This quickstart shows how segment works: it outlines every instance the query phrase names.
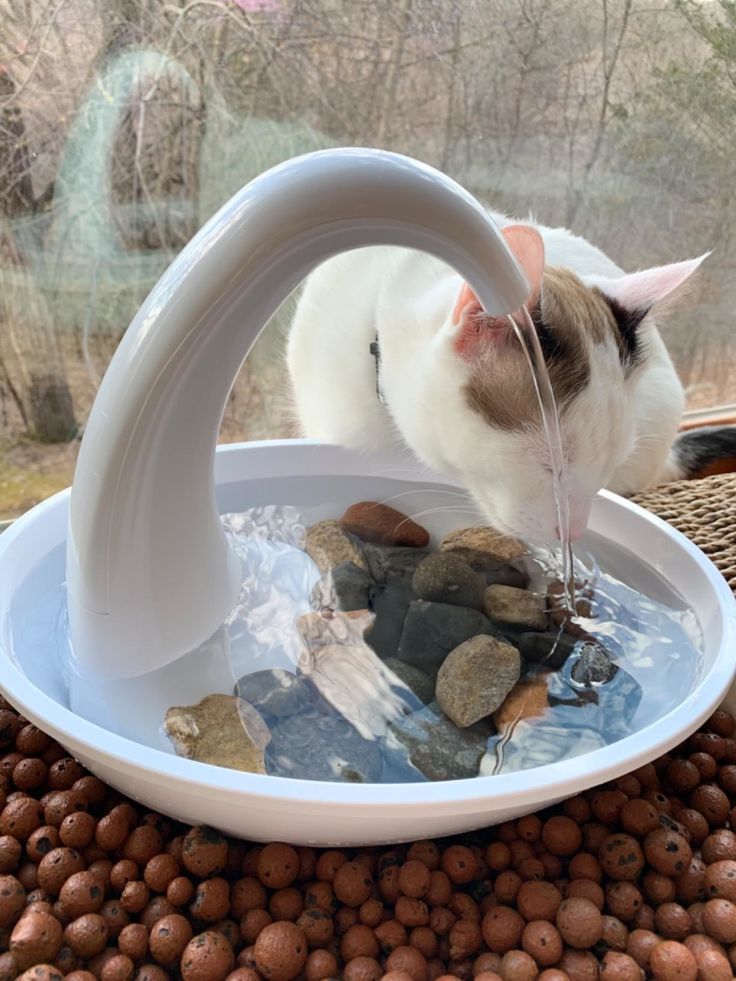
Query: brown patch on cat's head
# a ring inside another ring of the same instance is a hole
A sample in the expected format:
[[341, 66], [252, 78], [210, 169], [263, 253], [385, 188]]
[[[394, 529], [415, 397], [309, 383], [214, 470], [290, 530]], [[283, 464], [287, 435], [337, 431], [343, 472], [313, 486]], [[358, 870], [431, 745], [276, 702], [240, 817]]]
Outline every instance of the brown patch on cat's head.
[[[563, 413], [588, 383], [590, 375], [591, 347], [612, 342], [618, 347], [622, 365], [628, 353], [610, 303], [599, 290], [586, 288], [574, 273], [564, 268], [548, 267], [544, 273], [541, 300], [530, 312], [550, 376], [559, 411]], [[469, 405], [495, 427], [507, 431], [518, 431], [541, 423], [539, 407], [530, 371], [515, 336], [509, 335], [507, 345], [494, 345], [474, 362], [466, 388]]]

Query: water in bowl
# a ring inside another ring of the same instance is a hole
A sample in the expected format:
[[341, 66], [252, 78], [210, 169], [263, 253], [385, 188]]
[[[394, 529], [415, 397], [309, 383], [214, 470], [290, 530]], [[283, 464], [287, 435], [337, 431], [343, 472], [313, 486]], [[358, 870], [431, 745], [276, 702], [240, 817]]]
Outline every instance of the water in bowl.
[[[161, 724], [170, 705], [193, 705], [210, 692], [232, 693], [240, 677], [269, 667], [295, 671], [302, 647], [293, 623], [296, 616], [311, 610], [310, 593], [320, 573], [297, 546], [302, 529], [322, 519], [338, 517], [355, 500], [385, 501], [416, 517], [429, 529], [434, 543], [456, 527], [474, 524], [478, 518], [468, 498], [456, 487], [407, 481], [393, 473], [366, 477], [334, 476], [327, 487], [323, 478], [304, 476], [273, 484], [272, 480], [248, 481], [248, 512], [235, 511], [246, 503], [225, 489], [220, 506], [232, 513], [225, 520], [244, 561], [244, 593], [230, 620], [204, 647], [149, 677], [89, 685], [70, 671], [63, 582], [65, 557], [61, 547], [50, 553], [14, 596], [12, 615], [13, 645], [22, 655], [22, 669], [34, 684], [81, 715], [140, 743], [173, 753]], [[702, 666], [702, 640], [696, 619], [683, 601], [649, 566], [613, 543], [589, 532], [576, 547], [576, 579], [588, 581], [594, 594], [592, 616], [582, 625], [608, 649], [616, 665], [641, 687], [641, 699], [625, 726], [601, 732], [590, 703], [566, 704], [563, 698], [541, 718], [521, 719], [488, 736], [486, 749], [475, 770], [482, 774], [522, 769], [580, 754], [641, 729], [675, 710], [694, 685]], [[378, 756], [371, 754], [371, 781], [427, 780], [384, 735], [379, 735], [381, 770], [376, 772]], [[558, 576], [556, 557], [539, 552], [523, 560], [536, 589]], [[345, 778], [338, 766], [330, 779]], [[467, 768], [460, 767], [457, 776], [467, 776]], [[301, 768], [294, 775], [310, 775]]]

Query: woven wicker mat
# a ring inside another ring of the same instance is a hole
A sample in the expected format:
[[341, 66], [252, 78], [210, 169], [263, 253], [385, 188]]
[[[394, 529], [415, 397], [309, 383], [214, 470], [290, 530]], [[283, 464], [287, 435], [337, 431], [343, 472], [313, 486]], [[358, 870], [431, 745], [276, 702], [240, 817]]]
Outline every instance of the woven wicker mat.
[[736, 593], [736, 474], [724, 474], [691, 481], [680, 481], [661, 485], [651, 490], [634, 496], [631, 500], [662, 518], [688, 537], [693, 542], [712, 560], [722, 573], [732, 590]]

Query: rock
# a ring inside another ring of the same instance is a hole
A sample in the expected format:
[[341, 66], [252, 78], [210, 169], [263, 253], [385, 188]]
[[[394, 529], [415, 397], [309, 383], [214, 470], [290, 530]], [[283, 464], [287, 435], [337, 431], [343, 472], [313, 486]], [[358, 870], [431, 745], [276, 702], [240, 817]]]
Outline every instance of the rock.
[[432, 554], [428, 549], [423, 549], [404, 547], [383, 546], [372, 544], [366, 544], [363, 548], [363, 552], [370, 574], [377, 583], [384, 584], [399, 580], [410, 583], [417, 566], [427, 555]]
[[605, 684], [613, 678], [618, 669], [612, 662], [610, 656], [602, 646], [596, 643], [585, 643], [581, 647], [579, 656], [574, 663], [571, 670], [571, 678], [580, 685], [588, 686]]
[[587, 619], [593, 617], [593, 591], [587, 584], [576, 581], [575, 586], [576, 595], [575, 600], [575, 614], [574, 619], [565, 605], [563, 600], [564, 590], [561, 580], [555, 580], [549, 583], [547, 590], [547, 606], [552, 623], [563, 628], [566, 632], [575, 637], [592, 640], [592, 636], [583, 625], [576, 622], [578, 618]]
[[437, 670], [450, 652], [464, 641], [481, 634], [485, 634], [503, 639], [501, 632], [479, 611], [447, 604], [416, 600], [411, 602], [405, 619], [398, 650], [398, 658], [430, 673]]
[[494, 714], [493, 719], [499, 732], [509, 725], [528, 719], [538, 718], [548, 710], [548, 681], [547, 672], [539, 672], [522, 680], [517, 683]]
[[359, 502], [350, 506], [339, 521], [344, 529], [364, 541], [387, 545], [411, 547], [426, 547], [429, 542], [429, 534], [424, 528], [398, 510], [377, 502]]
[[512, 565], [500, 565], [490, 564], [482, 568], [475, 567], [487, 586], [497, 584], [511, 586], [521, 589], [525, 589], [529, 586], [530, 579], [529, 575], [526, 571], [519, 569]]
[[304, 549], [323, 573], [346, 562], [351, 562], [359, 568], [367, 570], [367, 563], [359, 547], [353, 539], [344, 531], [339, 522], [332, 520], [324, 520], [312, 526], [306, 532], [304, 542]]
[[235, 695], [239, 697], [257, 709], [264, 718], [275, 719], [287, 717], [308, 711], [314, 704], [313, 694], [307, 682], [301, 676], [282, 669], [265, 669], [240, 677], [235, 686]]
[[391, 733], [408, 748], [410, 762], [422, 773], [431, 780], [460, 779], [478, 775], [480, 761], [485, 754], [489, 737], [493, 734], [493, 726], [486, 720], [462, 730], [458, 729], [443, 713], [435, 701], [425, 708], [391, 725]]
[[373, 580], [369, 573], [352, 562], [345, 562], [325, 572], [315, 585], [310, 598], [313, 606], [318, 610], [327, 609], [346, 611], [364, 610], [368, 608], [368, 599]]
[[299, 663], [299, 669], [309, 680], [326, 704], [357, 729], [364, 738], [370, 739], [384, 735], [390, 722], [411, 712], [415, 706], [416, 699], [411, 691], [377, 656], [367, 644], [360, 642], [349, 646], [327, 646], [304, 653]]
[[483, 609], [483, 582], [479, 575], [462, 559], [451, 552], [437, 552], [426, 557], [418, 565], [412, 579], [412, 589], [418, 599], [445, 603], [478, 609]]
[[166, 714], [164, 728], [178, 755], [202, 762], [238, 770], [257, 773], [265, 773], [264, 750], [270, 739], [268, 727], [255, 708], [238, 698], [224, 694], [210, 694], [195, 705], [170, 707]]
[[533, 630], [544, 630], [548, 626], [545, 599], [533, 593], [511, 586], [496, 584], [488, 587], [485, 591], [483, 604], [486, 615], [492, 620], [504, 624], [527, 627]]
[[324, 646], [340, 644], [349, 646], [357, 642], [361, 643], [366, 632], [372, 628], [375, 618], [373, 613], [368, 610], [346, 611], [325, 610], [303, 614], [296, 618], [296, 627], [306, 647], [312, 651]]
[[516, 539], [502, 534], [489, 526], [457, 529], [445, 536], [440, 544], [440, 551], [451, 551], [457, 553], [475, 568], [482, 568], [488, 564], [504, 565], [524, 554], [527, 548]]
[[428, 704], [435, 698], [435, 679], [418, 668], [405, 662], [398, 658], [392, 657], [385, 660], [386, 665], [417, 697], [424, 705]]
[[336, 716], [313, 713], [282, 720], [273, 730], [266, 754], [266, 765], [268, 774], [302, 779], [359, 782], [375, 782], [380, 778], [383, 762], [377, 740], [365, 740], [351, 724]]
[[642, 689], [636, 679], [621, 667], [612, 663], [608, 654], [598, 642], [579, 645], [580, 654], [569, 658], [560, 670], [551, 674], [549, 680], [549, 704], [554, 707], [559, 706], [566, 710], [566, 719], [580, 718], [578, 724], [596, 730], [610, 742], [630, 735], [631, 724], [642, 697]]
[[396, 657], [406, 615], [413, 598], [413, 593], [410, 584], [399, 579], [383, 584], [375, 585], [369, 594], [369, 608], [375, 616], [374, 622], [366, 637], [367, 642], [381, 658]]
[[542, 664], [546, 667], [554, 669], [561, 667], [579, 644], [579, 641], [559, 630], [544, 633], [530, 632], [525, 632], [520, 635], [517, 645], [524, 660], [528, 662]]
[[496, 711], [519, 679], [521, 667], [521, 661], [518, 650], [511, 645], [488, 636], [476, 636], [456, 647], [448, 656], [439, 669], [436, 686], [437, 701], [444, 713], [459, 727], [466, 728]]

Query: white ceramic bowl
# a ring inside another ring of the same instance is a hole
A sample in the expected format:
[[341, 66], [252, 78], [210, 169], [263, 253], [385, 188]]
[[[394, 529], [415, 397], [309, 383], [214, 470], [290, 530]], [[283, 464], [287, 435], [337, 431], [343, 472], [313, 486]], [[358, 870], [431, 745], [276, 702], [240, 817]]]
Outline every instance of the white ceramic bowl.
[[[127, 737], [73, 713], [68, 707], [62, 665], [53, 649], [58, 629], [58, 592], [63, 576], [69, 494], [66, 490], [33, 509], [0, 536], [0, 688], [25, 716], [59, 740], [81, 762], [106, 782], [150, 807], [189, 823], [208, 823], [228, 833], [256, 840], [280, 840], [319, 845], [372, 844], [451, 834], [499, 822], [548, 805], [598, 783], [612, 779], [664, 753], [692, 732], [722, 701], [733, 679], [736, 644], [736, 602], [718, 571], [700, 551], [667, 524], [630, 503], [605, 492], [595, 500], [590, 529], [636, 556], [640, 573], [661, 577], [685, 599], [699, 621], [704, 637], [703, 667], [691, 691], [676, 709], [623, 741], [581, 756], [521, 772], [439, 783], [364, 785], [304, 781], [236, 772], [180, 758]], [[299, 477], [318, 477], [325, 494], [313, 510], [316, 517], [335, 516], [350, 500], [340, 498], [359, 486], [363, 500], [385, 491], [385, 479], [392, 478], [421, 493], [433, 493], [443, 481], [398, 457], [370, 458], [334, 447], [301, 440], [219, 447], [216, 457], [216, 485], [220, 512], [242, 510], [262, 501], [285, 501]], [[114, 716], [115, 687], [101, 682], [96, 708], [100, 720]], [[429, 525], [436, 534], [464, 524], [464, 515], [444, 514]], [[130, 712], [131, 731], [147, 710], [144, 698]]]

